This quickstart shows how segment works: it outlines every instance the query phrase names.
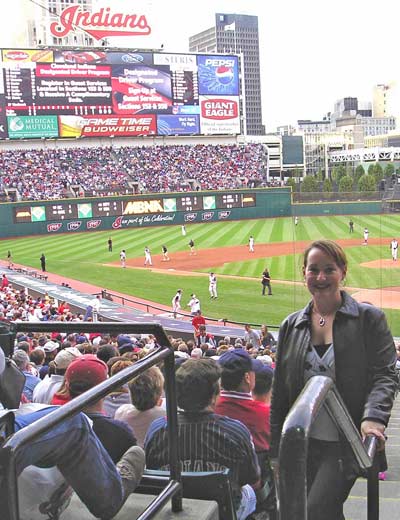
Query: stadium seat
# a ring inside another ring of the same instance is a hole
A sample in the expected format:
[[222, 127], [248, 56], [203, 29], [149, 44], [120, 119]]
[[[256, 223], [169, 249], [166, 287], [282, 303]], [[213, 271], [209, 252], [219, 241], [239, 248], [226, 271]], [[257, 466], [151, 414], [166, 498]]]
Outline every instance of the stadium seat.
[[[219, 471], [203, 472], [182, 472], [183, 494], [183, 498], [188, 498], [204, 500], [212, 500], [218, 503], [220, 520], [236, 520], [236, 512], [233, 504], [230, 479], [229, 478], [229, 469]], [[134, 492], [137, 493], [156, 495], [166, 486], [170, 478], [170, 474], [168, 471], [154, 470], [146, 470], [139, 486]]]

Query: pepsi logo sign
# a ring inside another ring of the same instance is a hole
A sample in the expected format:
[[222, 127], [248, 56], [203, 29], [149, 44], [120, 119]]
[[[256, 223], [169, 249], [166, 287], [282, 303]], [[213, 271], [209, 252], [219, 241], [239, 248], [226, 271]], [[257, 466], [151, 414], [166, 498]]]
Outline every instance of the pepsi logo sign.
[[208, 66], [217, 67], [215, 68], [222, 67], [226, 67], [231, 68], [235, 66], [235, 61], [231, 58], [209, 58], [205, 60], [205, 65]]
[[195, 221], [197, 217], [197, 213], [188, 213], [184, 215], [184, 218], [185, 222], [191, 222]]
[[234, 73], [232, 68], [224, 65], [220, 65], [222, 66], [217, 67], [215, 71], [215, 76], [218, 82], [222, 84], [223, 85], [228, 85], [233, 81], [234, 77]]
[[62, 226], [62, 222], [60, 223], [56, 223], [48, 224], [47, 227], [47, 231], [50, 232], [55, 232], [59, 230]]
[[102, 221], [100, 220], [102, 219], [98, 219], [94, 220], [91, 220], [86, 223], [87, 230], [88, 229], [95, 229], [99, 227]]
[[213, 216], [214, 216], [214, 212], [207, 212], [202, 214], [202, 220], [205, 221], [212, 220]]
[[201, 113], [202, 117], [209, 119], [217, 120], [221, 120], [232, 119], [237, 118], [239, 113], [237, 101], [221, 98], [216, 98], [212, 99], [208, 98], [201, 101]]
[[82, 223], [81, 221], [73, 221], [68, 223], [67, 228], [70, 231], [74, 231], [80, 228]]

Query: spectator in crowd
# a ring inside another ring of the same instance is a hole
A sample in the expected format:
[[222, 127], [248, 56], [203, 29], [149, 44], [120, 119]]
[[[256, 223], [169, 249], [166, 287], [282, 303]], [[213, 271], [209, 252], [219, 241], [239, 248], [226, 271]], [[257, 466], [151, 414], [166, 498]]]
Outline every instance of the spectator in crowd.
[[252, 347], [258, 350], [261, 344], [260, 336], [258, 332], [252, 329], [251, 325], [246, 323], [245, 328], [245, 333], [243, 339], [245, 343], [249, 343], [253, 346]]
[[108, 362], [112, 357], [119, 356], [119, 352], [117, 348], [114, 346], [110, 344], [106, 344], [99, 347], [96, 356], [100, 359], [107, 364]]
[[25, 399], [29, 402], [31, 402], [34, 389], [38, 384], [41, 381], [39, 377], [35, 376], [28, 369], [29, 361], [29, 356], [25, 351], [21, 350], [16, 350], [13, 355], [12, 358], [21, 372], [25, 375], [25, 382], [24, 387], [22, 392]]
[[[372, 305], [358, 302], [340, 288], [347, 273], [347, 259], [343, 250], [337, 243], [327, 240], [314, 241], [305, 251], [303, 258], [303, 275], [312, 299], [305, 308], [292, 314], [283, 321], [279, 332], [271, 408], [272, 456], [277, 457], [283, 423], [288, 412], [309, 378], [321, 374], [332, 378], [354, 423], [364, 439], [368, 434], [376, 436], [381, 449], [385, 444], [385, 428], [389, 419], [396, 387], [395, 366], [396, 355], [392, 336], [383, 312]], [[307, 454], [308, 518], [312, 520], [335, 520], [343, 518], [343, 505], [359, 473], [348, 446], [341, 439], [340, 433], [324, 405], [311, 428]]]
[[[202, 190], [217, 189], [232, 189], [244, 187], [256, 183], [261, 186], [274, 184], [265, 180], [266, 160], [265, 151], [262, 144], [249, 143], [245, 145], [172, 145], [145, 147], [121, 147], [117, 150], [110, 147], [74, 148], [51, 150], [34, 149], [28, 150], [7, 150], [0, 153], [0, 186], [17, 190], [19, 200], [35, 200], [58, 199], [68, 196], [90, 196], [128, 194], [133, 192], [129, 184], [133, 181], [138, 183], [142, 192], [155, 192], [184, 191], [188, 189], [187, 179], [196, 179]], [[77, 185], [79, 189], [71, 189]]]
[[59, 344], [54, 341], [50, 340], [45, 343], [43, 348], [45, 355], [45, 360], [39, 372], [41, 380], [42, 379], [43, 379], [48, 372], [49, 364], [52, 360], [53, 361], [57, 353], [59, 348]]
[[199, 333], [197, 337], [197, 346], [200, 347], [205, 344], [207, 344], [212, 347], [215, 348], [215, 343], [214, 336], [206, 331], [206, 325], [201, 324], [200, 326], [199, 324]]
[[[136, 439], [130, 427], [124, 423], [115, 420], [108, 417], [104, 414], [103, 398], [95, 403], [86, 407], [84, 410], [87, 415], [93, 422], [93, 429], [114, 462], [117, 462], [130, 447], [136, 445]], [[108, 375], [107, 365], [95, 356], [91, 354], [86, 354], [74, 360], [68, 367], [65, 374], [65, 384], [69, 398], [58, 400], [59, 393], [55, 394], [51, 404], [63, 404], [87, 391], [107, 379]]]
[[226, 352], [219, 358], [218, 362], [222, 369], [221, 376], [221, 383], [222, 389], [216, 405], [216, 412], [222, 415], [226, 415], [234, 419], [239, 420], [248, 427], [252, 435], [254, 441], [256, 452], [268, 452], [270, 445], [270, 422], [269, 418], [270, 414], [269, 408], [258, 401], [254, 401], [251, 394], [253, 392], [255, 384], [256, 371], [262, 369], [263, 365], [256, 360], [252, 359], [246, 351], [242, 349], [234, 349], [236, 350]]
[[275, 346], [277, 342], [276, 341], [274, 337], [268, 330], [268, 329], [267, 325], [263, 324], [260, 329], [261, 334], [260, 337], [261, 341], [261, 345], [265, 348], [270, 348]]
[[198, 309], [196, 313], [191, 322], [194, 329], [194, 337], [196, 341], [199, 333], [199, 326], [202, 325], [206, 325], [206, 321], [200, 309]]
[[144, 447], [144, 440], [150, 425], [154, 420], [160, 417], [164, 417], [166, 413], [162, 398], [164, 386], [164, 378], [161, 371], [158, 367], [153, 366], [140, 375], [133, 379], [129, 384], [129, 388], [132, 404], [124, 404], [118, 408], [115, 414], [115, 418], [128, 424], [134, 430], [138, 445]]
[[[220, 369], [213, 359], [189, 359], [182, 364], [176, 373], [177, 402], [179, 407], [178, 416], [179, 431], [178, 438], [181, 460], [185, 462], [185, 471], [207, 471], [211, 467], [215, 469], [229, 468], [234, 502], [238, 520], [245, 520], [256, 508], [255, 488], [260, 487], [260, 471], [251, 436], [247, 428], [242, 423], [214, 413], [215, 404], [219, 391]], [[167, 422], [164, 416], [151, 423], [145, 440], [146, 464], [149, 469], [168, 468], [169, 463], [168, 436]]]
[[[104, 398], [103, 407], [104, 411], [109, 417], [114, 418], [116, 412], [122, 405], [131, 403], [131, 399], [129, 391], [127, 385], [123, 385], [123, 386], [115, 390], [109, 394]], [[110, 372], [110, 376], [114, 375], [128, 367], [133, 365], [133, 362], [127, 359], [121, 357], [117, 357], [115, 362], [111, 366]], [[134, 429], [136, 435], [138, 434]]]
[[32, 401], [38, 403], [51, 404], [54, 394], [59, 391], [63, 383], [65, 372], [71, 362], [82, 355], [80, 351], [75, 347], [68, 347], [58, 352], [53, 361], [54, 369], [54, 373], [46, 375], [34, 389]]
[[36, 348], [31, 351], [29, 355], [31, 364], [38, 374], [39, 374], [40, 369], [43, 364], [45, 359], [45, 355], [43, 350], [39, 348]]

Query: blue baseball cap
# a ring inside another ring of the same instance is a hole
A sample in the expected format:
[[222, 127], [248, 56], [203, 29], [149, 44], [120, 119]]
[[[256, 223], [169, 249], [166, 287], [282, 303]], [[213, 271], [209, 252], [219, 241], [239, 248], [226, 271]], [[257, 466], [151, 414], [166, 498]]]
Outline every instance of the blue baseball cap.
[[256, 371], [259, 364], [258, 364], [256, 360], [251, 357], [248, 352], [242, 349], [237, 349], [225, 352], [219, 359], [218, 362], [222, 368], [224, 370], [245, 372]]

